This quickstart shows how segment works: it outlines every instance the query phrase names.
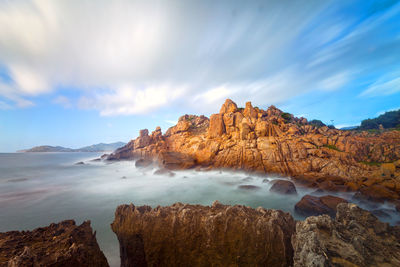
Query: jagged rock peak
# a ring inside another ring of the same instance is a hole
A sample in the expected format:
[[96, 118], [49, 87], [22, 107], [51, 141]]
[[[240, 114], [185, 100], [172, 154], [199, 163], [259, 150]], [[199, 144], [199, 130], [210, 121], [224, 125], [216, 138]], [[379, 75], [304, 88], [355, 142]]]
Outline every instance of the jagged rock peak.
[[230, 99], [226, 99], [224, 104], [222, 106], [219, 113], [222, 114], [229, 113], [233, 113], [237, 111], [238, 109], [236, 103], [234, 102]]

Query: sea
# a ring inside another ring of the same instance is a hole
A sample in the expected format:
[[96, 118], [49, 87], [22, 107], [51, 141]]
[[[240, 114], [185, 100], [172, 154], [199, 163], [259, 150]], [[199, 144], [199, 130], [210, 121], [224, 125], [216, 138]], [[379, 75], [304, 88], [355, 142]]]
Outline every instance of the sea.
[[[206, 205], [210, 205], [216, 200], [229, 205], [239, 204], [257, 208], [280, 209], [290, 213], [298, 220], [305, 219], [294, 212], [294, 205], [306, 194], [313, 194], [314, 189], [297, 186], [298, 195], [280, 195], [269, 191], [273, 180], [289, 178], [267, 175], [256, 175], [251, 173], [232, 171], [199, 171], [195, 170], [175, 171], [173, 176], [168, 174], [160, 175], [154, 174], [156, 167], [136, 168], [134, 161], [117, 161], [113, 162], [99, 161], [100, 153], [88, 153], [71, 152], [67, 153], [0, 153], [0, 232], [16, 230], [31, 230], [68, 219], [74, 219], [78, 224], [90, 219], [100, 247], [106, 256], [110, 266], [120, 266], [118, 241], [110, 226], [114, 219], [114, 213], [117, 206], [122, 204], [149, 205], [153, 207], [173, 204], [177, 202]], [[379, 218], [393, 224], [400, 221], [400, 217], [391, 204], [364, 206], [364, 208], [384, 210], [390, 217]], [[351, 193], [331, 193], [351, 200]]]

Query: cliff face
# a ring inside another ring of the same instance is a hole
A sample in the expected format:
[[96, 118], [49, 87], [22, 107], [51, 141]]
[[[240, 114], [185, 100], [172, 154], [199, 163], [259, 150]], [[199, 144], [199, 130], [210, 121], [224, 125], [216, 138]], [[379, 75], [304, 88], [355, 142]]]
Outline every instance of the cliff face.
[[393, 199], [398, 199], [400, 190], [400, 131], [389, 131], [378, 134], [344, 131], [322, 127], [318, 128], [309, 124], [305, 118], [296, 118], [272, 106], [265, 110], [254, 108], [249, 101], [244, 109], [238, 108], [234, 102], [228, 99], [221, 108], [219, 113], [211, 115], [210, 119], [203, 116], [186, 115], [181, 117], [176, 126], [172, 127], [163, 135], [159, 127], [149, 135], [147, 130], [142, 130], [139, 137], [116, 151], [107, 158], [111, 160], [143, 158], [157, 159], [164, 166], [171, 169], [179, 169], [200, 166], [210, 168], [228, 168], [287, 175], [314, 183], [318, 183], [319, 178], [334, 178], [332, 186], [339, 186], [338, 190], [358, 190], [366, 186], [378, 184], [384, 187], [383, 194]]
[[14, 267], [19, 266], [108, 266], [107, 260], [98, 245], [89, 222], [85, 222], [79, 226], [75, 225], [75, 221], [69, 220], [54, 224], [54, 223], [47, 227], [39, 228], [32, 231], [21, 231], [23, 232], [13, 231], [4, 233], [0, 233], [0, 266]]
[[122, 205], [117, 208], [112, 228], [120, 240], [121, 266], [299, 266], [400, 266], [400, 227], [393, 227], [379, 221], [376, 217], [352, 204], [344, 203], [338, 205], [336, 219], [331, 219], [328, 215], [312, 216], [296, 224], [290, 214], [274, 210], [257, 209], [241, 206], [225, 206], [216, 202], [210, 207], [195, 205], [186, 205], [178, 203], [171, 206], [152, 209], [148, 206], [136, 207], [132, 205]]
[[292, 265], [293, 252], [290, 239], [295, 230], [295, 222], [290, 214], [275, 210], [253, 209], [242, 206], [226, 206], [215, 202], [211, 207], [196, 205], [186, 205], [178, 203], [168, 207], [158, 207], [153, 209], [148, 206], [136, 207], [131, 204], [119, 206], [116, 211], [116, 216], [112, 226], [113, 231], [117, 234], [120, 244], [121, 266], [288, 266]]

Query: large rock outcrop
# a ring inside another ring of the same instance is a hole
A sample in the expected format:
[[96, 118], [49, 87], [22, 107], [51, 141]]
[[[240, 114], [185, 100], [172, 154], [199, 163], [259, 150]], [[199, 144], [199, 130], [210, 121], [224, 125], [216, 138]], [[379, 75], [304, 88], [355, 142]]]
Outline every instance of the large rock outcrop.
[[[179, 153], [180, 157], [188, 159], [187, 164], [183, 164], [178, 168], [189, 168], [197, 166], [208, 168], [228, 168], [267, 173], [275, 173], [290, 176], [296, 179], [306, 181], [312, 184], [324, 182], [328, 178], [332, 179], [323, 185], [323, 190], [356, 191], [375, 199], [389, 199], [393, 201], [400, 199], [400, 131], [384, 131], [377, 133], [338, 130], [325, 127], [317, 127], [308, 123], [305, 118], [297, 118], [272, 106], [265, 110], [253, 106], [248, 101], [245, 108], [238, 108], [233, 101], [228, 99], [221, 108], [219, 113], [211, 115], [210, 119], [203, 116], [185, 115], [180, 118], [176, 126], [172, 127], [163, 135], [159, 127], [149, 135], [147, 130], [140, 132], [140, 136], [109, 156], [110, 160], [147, 158], [158, 159], [160, 163], [165, 162], [159, 158], [167, 152]], [[377, 190], [369, 191], [364, 189], [373, 185], [378, 185]], [[170, 164], [175, 169], [178, 164]]]
[[4, 233], [0, 233], [0, 266], [16, 267], [19, 266], [96, 266], [108, 266], [107, 260], [97, 244], [96, 238], [88, 221], [78, 226], [71, 220], [67, 220], [56, 224], [54, 223], [46, 227], [38, 228], [32, 231], [13, 231]]
[[393, 227], [378, 220], [375, 216], [353, 204], [342, 203], [337, 206], [336, 220], [326, 215], [312, 216], [302, 221], [295, 222], [290, 214], [278, 210], [254, 209], [242, 206], [227, 206], [214, 201], [212, 207], [177, 203], [167, 207], [152, 208], [148, 206], [135, 207], [134, 204], [118, 206], [112, 228], [120, 241], [121, 266], [294, 266], [298, 267], [337, 266], [347, 267], [362, 266], [400, 266], [400, 226]]
[[290, 214], [275, 210], [267, 210], [262, 208], [254, 209], [243, 206], [227, 206], [214, 202], [212, 207], [177, 203], [171, 206], [152, 208], [148, 206], [136, 207], [132, 204], [119, 206], [116, 211], [112, 229], [116, 234], [120, 242], [121, 266], [288, 266], [292, 265], [293, 253], [291, 243], [291, 238], [295, 228], [295, 222]]
[[385, 223], [379, 221], [375, 216], [353, 204], [343, 203], [337, 206], [337, 210], [336, 219], [332, 220], [328, 215], [323, 215], [316, 217], [309, 217], [304, 221], [297, 222], [296, 227], [296, 232], [292, 239], [294, 251], [294, 267], [340, 266], [400, 266], [400, 227], [396, 226], [392, 227]]

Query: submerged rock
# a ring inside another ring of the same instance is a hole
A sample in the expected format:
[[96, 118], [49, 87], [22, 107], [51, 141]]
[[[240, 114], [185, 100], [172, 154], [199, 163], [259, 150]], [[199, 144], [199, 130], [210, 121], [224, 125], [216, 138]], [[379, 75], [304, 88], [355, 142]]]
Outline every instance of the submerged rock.
[[261, 189], [259, 186], [251, 185], [240, 185], [239, 188], [240, 189], [246, 190], [253, 191]]
[[332, 220], [328, 215], [323, 215], [316, 217], [309, 217], [304, 221], [297, 222], [296, 227], [296, 233], [293, 235], [292, 242], [294, 250], [294, 267], [328, 266], [400, 266], [400, 226], [391, 227], [386, 223], [381, 222], [373, 215], [367, 211], [361, 209], [354, 204], [342, 203], [337, 206], [336, 220]]
[[300, 214], [305, 216], [309, 216], [327, 214], [332, 217], [334, 217], [336, 213], [338, 204], [348, 202], [342, 198], [329, 195], [318, 197], [309, 195], [305, 195], [295, 206], [295, 211]]
[[277, 180], [272, 182], [274, 183], [270, 189], [271, 192], [274, 192], [282, 194], [297, 194], [296, 188], [293, 182], [285, 180]]
[[135, 163], [135, 167], [138, 168], [144, 168], [150, 166], [153, 162], [152, 160], [148, 159], [140, 158], [142, 159], [138, 159]]
[[148, 206], [136, 207], [132, 204], [119, 206], [116, 211], [112, 229], [116, 234], [120, 242], [121, 266], [259, 266], [291, 266], [293, 254], [290, 240], [295, 228], [295, 222], [290, 214], [275, 210], [268, 210], [261, 208], [254, 209], [240, 205], [232, 206], [223, 205], [216, 201], [212, 206], [191, 205], [178, 203], [171, 206], [152, 208]]
[[13, 231], [4, 233], [0, 233], [0, 266], [81, 266], [108, 266], [107, 260], [97, 244], [95, 233], [93, 233], [89, 221], [84, 222], [78, 227], [72, 219], [55, 224], [53, 223], [46, 227], [38, 228], [32, 231], [21, 231], [23, 232]]

